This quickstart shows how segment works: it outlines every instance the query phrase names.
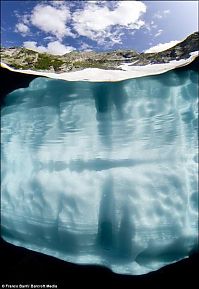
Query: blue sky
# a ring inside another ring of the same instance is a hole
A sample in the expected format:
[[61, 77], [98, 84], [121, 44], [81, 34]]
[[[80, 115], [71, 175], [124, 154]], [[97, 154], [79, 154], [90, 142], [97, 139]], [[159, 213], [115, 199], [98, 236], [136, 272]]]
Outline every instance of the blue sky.
[[1, 1], [1, 26], [2, 30], [1, 43], [2, 47], [22, 46], [42, 52], [54, 54], [64, 54], [73, 50], [94, 50], [99, 51], [121, 49], [134, 49], [140, 52], [145, 51], [154, 52], [166, 49], [172, 46], [192, 33], [198, 30], [198, 1], [29, 1], [25, 1]]

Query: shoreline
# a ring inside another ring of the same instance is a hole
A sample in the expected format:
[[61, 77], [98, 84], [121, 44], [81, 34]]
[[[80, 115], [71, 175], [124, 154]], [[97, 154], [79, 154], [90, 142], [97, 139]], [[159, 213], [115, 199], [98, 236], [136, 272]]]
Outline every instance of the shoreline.
[[9, 70], [13, 72], [18, 72], [24, 74], [47, 77], [49, 78], [62, 80], [69, 81], [78, 81], [101, 82], [116, 82], [136, 78], [161, 74], [167, 72], [171, 70], [185, 66], [191, 63], [199, 55], [199, 51], [194, 52], [190, 53], [190, 57], [188, 59], [174, 60], [168, 63], [160, 64], [151, 64], [143, 66], [132, 66], [130, 62], [130, 64], [123, 64], [118, 67], [123, 70], [105, 70], [97, 68], [87, 68], [79, 71], [58, 73], [47, 72], [43, 72], [30, 70], [20, 70], [12, 68], [8, 65], [2, 62], [1, 63], [1, 67]]

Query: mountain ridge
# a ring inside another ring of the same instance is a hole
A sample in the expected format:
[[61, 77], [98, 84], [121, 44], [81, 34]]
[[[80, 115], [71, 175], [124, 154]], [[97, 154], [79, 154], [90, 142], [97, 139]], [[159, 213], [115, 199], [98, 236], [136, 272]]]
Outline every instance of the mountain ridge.
[[199, 32], [194, 32], [182, 41], [170, 48], [160, 52], [154, 53], [140, 53], [134, 50], [122, 49], [104, 52], [86, 51], [79, 52], [77, 51], [73, 51], [62, 56], [57, 56], [44, 53], [40, 53], [29, 49], [17, 47], [5, 48], [1, 48], [0, 53], [2, 62], [13, 68], [21, 70], [22, 69], [30, 69], [34, 71], [51, 72], [62, 73], [64, 72], [79, 71], [85, 68], [98, 68], [108, 70], [121, 70], [120, 65], [126, 63], [133, 66], [142, 66], [150, 64], [159, 64], [168, 63], [173, 60], [188, 59], [191, 52], [199, 51]]

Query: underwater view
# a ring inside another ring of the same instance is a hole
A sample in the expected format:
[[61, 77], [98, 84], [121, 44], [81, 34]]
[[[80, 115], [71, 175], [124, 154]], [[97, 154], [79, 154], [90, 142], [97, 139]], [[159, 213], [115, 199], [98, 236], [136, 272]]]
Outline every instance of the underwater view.
[[72, 82], [39, 77], [33, 80], [28, 87], [15, 90], [7, 95], [1, 113], [2, 163], [1, 182], [1, 211], [2, 237], [10, 243], [78, 264], [96, 264], [105, 266], [117, 273], [138, 275], [156, 270], [166, 265], [187, 257], [198, 247], [198, 216], [197, 168], [198, 162], [197, 146], [198, 116], [198, 72], [189, 69], [181, 71], [174, 70], [163, 74], [132, 79], [119, 82]]

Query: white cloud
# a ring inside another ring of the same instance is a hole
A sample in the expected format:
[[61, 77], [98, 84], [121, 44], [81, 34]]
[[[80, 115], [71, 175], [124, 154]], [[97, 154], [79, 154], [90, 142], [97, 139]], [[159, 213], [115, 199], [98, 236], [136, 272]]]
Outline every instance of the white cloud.
[[74, 50], [75, 50], [75, 48], [71, 46], [66, 46], [58, 41], [53, 41], [55, 42], [50, 42], [47, 47], [47, 53], [49, 53], [55, 55], [62, 55], [70, 52]]
[[146, 50], [145, 49], [145, 53], [153, 53], [163, 51], [170, 48], [174, 46], [181, 41], [178, 41], [174, 40], [176, 41], [171, 41], [167, 43], [160, 43]]
[[144, 25], [144, 21], [140, 19], [141, 15], [146, 12], [146, 5], [139, 1], [121, 1], [115, 2], [113, 7], [110, 7], [110, 3], [106, 3], [106, 1], [103, 1], [102, 5], [98, 5], [98, 1], [92, 2], [87, 2], [83, 10], [75, 11], [73, 15], [73, 26], [79, 35], [87, 37], [100, 43], [104, 43], [103, 42], [108, 39], [119, 44], [121, 36], [121, 29], [116, 30], [118, 31], [113, 31], [113, 27], [117, 26], [130, 29], [138, 29]]
[[23, 35], [22, 36], [28, 35], [26, 34], [30, 31], [28, 26], [22, 23], [17, 23], [19, 24], [16, 24], [15, 28], [15, 32], [19, 32]]
[[153, 36], [156, 37], [157, 37], [161, 35], [163, 31], [162, 29], [157, 30], [159, 31]]
[[170, 10], [168, 9], [169, 10], [164, 10], [163, 13], [165, 15], [170, 14]]
[[[140, 1], [79, 1], [74, 10], [73, 2], [61, 1], [44, 1], [44, 2], [37, 4], [33, 9], [30, 14], [25, 13], [23, 16], [19, 15], [21, 25], [20, 30], [24, 30], [23, 33], [25, 36], [25, 28], [28, 32], [33, 25], [46, 34], [43, 41], [48, 40], [52, 43], [57, 39], [59, 44], [58, 49], [65, 49], [60, 47], [62, 41], [65, 36], [77, 37], [84, 36], [96, 42], [100, 45], [106, 45], [106, 48], [111, 47], [115, 44], [120, 44], [125, 31], [126, 30], [130, 31], [131, 35], [138, 29], [147, 24], [140, 18], [146, 11], [146, 5]], [[36, 46], [37, 49], [43, 50], [48, 48], [44, 46]], [[34, 49], [36, 44], [30, 40], [28, 45], [33, 45]], [[55, 37], [50, 39], [45, 37]], [[73, 29], [74, 33], [70, 30]]]
[[91, 46], [86, 43], [82, 42], [81, 41], [80, 50], [87, 51], [92, 51], [91, 48]]
[[30, 21], [30, 16], [28, 14], [24, 14], [26, 15], [23, 15], [22, 20], [24, 24], [28, 25]]
[[73, 36], [73, 34], [70, 29], [69, 27], [66, 27], [66, 23], [70, 20], [71, 16], [68, 8], [64, 6], [60, 6], [59, 8], [48, 5], [39, 4], [37, 5], [36, 5], [32, 12], [31, 19], [31, 23], [38, 28], [47, 33], [49, 33], [55, 36], [60, 40], [65, 36]]
[[41, 53], [46, 53], [54, 55], [63, 55], [72, 51], [76, 49], [75, 48], [71, 46], [66, 46], [60, 42], [59, 41], [55, 41], [48, 43], [49, 44], [45, 47], [46, 46], [39, 46], [38, 47], [37, 42], [33, 41], [27, 41], [23, 43], [24, 47]]
[[24, 47], [28, 49], [30, 49], [34, 51], [40, 52], [41, 53], [46, 52], [46, 48], [42, 46], [37, 46], [37, 42], [35, 41], [25, 41], [23, 44]]
[[158, 25], [154, 24], [151, 26], [151, 28], [156, 29], [157, 29]]
[[163, 18], [162, 14], [159, 13], [155, 13], [154, 16], [154, 18], [161, 19]]
[[170, 15], [170, 10], [166, 9], [168, 10], [159, 11], [156, 13], [155, 13], [153, 17], [159, 19], [165, 18], [169, 13]]
[[63, 0], [59, 0], [53, 1], [55, 0], [50, 1], [48, 0], [49, 3], [53, 6], [57, 7], [61, 7], [65, 6], [65, 2]]
[[50, 41], [51, 41], [51, 42], [56, 40], [56, 37], [54, 36], [47, 36], [43, 38], [45, 39], [43, 40]]

